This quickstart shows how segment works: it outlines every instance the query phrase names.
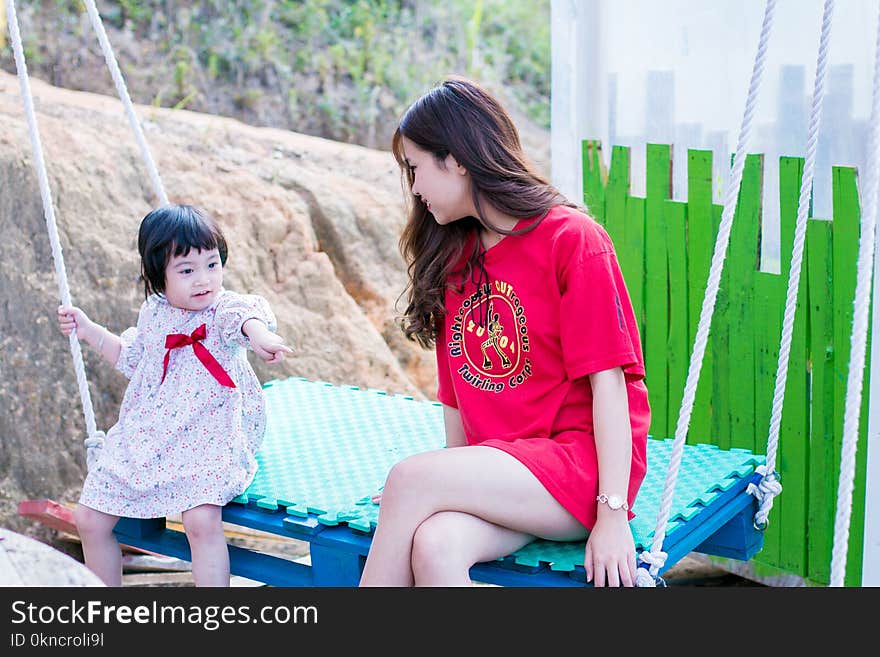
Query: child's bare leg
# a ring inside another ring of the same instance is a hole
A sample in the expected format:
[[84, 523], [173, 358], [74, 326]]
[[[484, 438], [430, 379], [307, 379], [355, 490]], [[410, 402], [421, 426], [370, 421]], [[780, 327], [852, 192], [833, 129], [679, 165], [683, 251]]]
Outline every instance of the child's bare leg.
[[183, 512], [182, 516], [185, 532], [189, 543], [192, 556], [192, 573], [196, 587], [222, 587], [229, 586], [230, 569], [228, 548], [222, 524], [222, 507], [215, 505], [205, 504]]
[[532, 535], [502, 527], [473, 515], [460, 512], [444, 511], [432, 515], [419, 526], [413, 539], [412, 556], [412, 569], [416, 586], [471, 586], [469, 570], [474, 564], [503, 557], [519, 549], [534, 539]]
[[383, 491], [377, 527], [362, 575], [361, 584], [377, 586], [408, 586], [414, 583], [412, 564], [413, 539], [419, 526], [430, 517], [441, 511], [457, 511], [476, 516], [488, 522], [526, 534], [560, 540], [576, 540], [586, 536], [586, 529], [559, 504], [524, 465], [507, 453], [491, 447], [470, 446], [437, 450], [412, 456], [395, 465], [389, 473]]
[[107, 514], [83, 505], [77, 505], [74, 514], [77, 530], [81, 538], [85, 563], [107, 586], [120, 587], [122, 582], [122, 559], [120, 547], [113, 530], [118, 520], [117, 516]]

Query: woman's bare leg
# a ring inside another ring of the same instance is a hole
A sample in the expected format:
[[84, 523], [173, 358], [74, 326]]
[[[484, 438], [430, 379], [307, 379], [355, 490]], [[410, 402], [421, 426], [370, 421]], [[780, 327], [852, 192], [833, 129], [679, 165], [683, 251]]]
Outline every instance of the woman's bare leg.
[[471, 586], [469, 570], [476, 563], [494, 560], [510, 554], [532, 541], [535, 537], [529, 534], [502, 527], [470, 514], [454, 511], [444, 511], [432, 515], [419, 526], [413, 539], [412, 558], [412, 569], [416, 586]]
[[527, 468], [511, 455], [491, 447], [470, 446], [430, 451], [409, 457], [394, 466], [389, 473], [383, 490], [377, 527], [362, 575], [361, 586], [410, 586], [414, 584], [413, 565], [413, 540], [420, 525], [431, 516], [443, 511], [456, 511], [475, 516], [490, 523], [528, 535], [560, 540], [576, 540], [586, 536], [586, 530], [543, 486]]

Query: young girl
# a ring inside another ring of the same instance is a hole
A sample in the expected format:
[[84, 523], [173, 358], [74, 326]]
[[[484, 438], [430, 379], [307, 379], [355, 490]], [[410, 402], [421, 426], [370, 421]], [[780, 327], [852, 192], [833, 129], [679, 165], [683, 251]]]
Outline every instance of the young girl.
[[646, 470], [646, 442], [650, 416], [638, 327], [611, 241], [601, 226], [565, 198], [527, 164], [514, 124], [497, 100], [470, 80], [450, 77], [417, 100], [405, 113], [393, 137], [392, 150], [404, 174], [411, 210], [400, 244], [411, 274], [403, 330], [424, 347], [435, 346], [439, 381], [437, 397], [443, 406], [447, 448], [411, 456], [392, 467], [384, 487], [377, 527], [362, 576], [361, 585], [468, 585], [471, 565], [506, 556], [538, 537], [566, 541], [587, 539], [584, 560], [587, 579], [597, 586], [632, 586], [635, 579], [635, 546], [629, 526], [631, 507]]
[[136, 327], [128, 328], [119, 337], [89, 319], [80, 308], [62, 306], [57, 310], [61, 332], [68, 336], [73, 330], [130, 379], [116, 424], [108, 431], [102, 450], [86, 478], [75, 516], [87, 565], [109, 586], [121, 586], [121, 552], [113, 531], [119, 517], [153, 518], [181, 513], [192, 554], [192, 572], [196, 586], [227, 586], [229, 582], [229, 556], [221, 518], [221, 507], [247, 488], [256, 472], [255, 454], [261, 443], [266, 423], [262, 388], [243, 350], [248, 347], [267, 363], [280, 363], [291, 350], [276, 333], [276, 320], [265, 298], [238, 294], [222, 288], [228, 246], [216, 222], [200, 208], [172, 204], [147, 213], [139, 228], [138, 243], [146, 300], [141, 306]]

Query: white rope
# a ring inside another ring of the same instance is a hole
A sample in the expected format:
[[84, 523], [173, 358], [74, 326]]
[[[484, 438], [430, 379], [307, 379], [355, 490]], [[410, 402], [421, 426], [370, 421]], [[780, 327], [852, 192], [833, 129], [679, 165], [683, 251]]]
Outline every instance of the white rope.
[[656, 588], [658, 583], [663, 581], [656, 574], [665, 563], [668, 555], [665, 552], [660, 551], [656, 552], [645, 552], [641, 553], [640, 558], [642, 564], [637, 568], [635, 585], [638, 587], [647, 587]]
[[[32, 97], [14, 0], [6, 0], [7, 16], [20, 88], [23, 100], [42, 202], [58, 284], [61, 303], [66, 306], [72, 304], [55, 217], [54, 209]], [[80, 344], [75, 331], [71, 331], [69, 342], [88, 435], [85, 443], [87, 450], [87, 464], [90, 468], [103, 442], [103, 432], [97, 430], [93, 407], [90, 396]]]
[[723, 209], [696, 335], [693, 353], [690, 360], [688, 374], [678, 420], [653, 541], [649, 557], [643, 552], [640, 556], [641, 562], [650, 564], [650, 576], [655, 577], [665, 561], [661, 556], [661, 547], [665, 537], [675, 484], [679, 470], [707, 341], [729, 239], [745, 162], [745, 146], [750, 133], [766, 56], [767, 46], [772, 25], [776, 0], [767, 0], [764, 17], [733, 165]]
[[819, 129], [825, 91], [825, 83], [834, 0], [826, 0], [824, 6], [812, 101], [804, 168], [801, 183], [793, 247], [781, 336], [765, 463], [757, 470], [762, 478], [757, 485], [749, 484], [747, 490], [759, 500], [759, 506], [754, 523], [758, 529], [766, 528], [774, 497], [780, 493], [782, 488], [775, 467], [789, 362], [807, 226], [807, 219], [814, 176]]
[[761, 531], [766, 530], [768, 523], [768, 517], [774, 498], [781, 493], [782, 489], [778, 473], [766, 463], [755, 468], [758, 482], [752, 482], [747, 485], [746, 491], [757, 498], [759, 502], [759, 508], [755, 515], [753, 523], [755, 528]]
[[[862, 396], [868, 323], [869, 298], [872, 272], [872, 260], [875, 250], [878, 185], [878, 168], [880, 164], [880, 13], [878, 23], [875, 51], [875, 62], [871, 113], [869, 121], [871, 128], [866, 171], [866, 182], [863, 192], [859, 253], [857, 263], [857, 277], [851, 338], [851, 349], [847, 383], [841, 456], [830, 580], [830, 586], [842, 587], [844, 583], [851, 512], [856, 452]], [[880, 339], [876, 334], [873, 339]]]
[[109, 69], [119, 97], [124, 106], [127, 117], [134, 133], [157, 197], [162, 205], [168, 205], [168, 200], [159, 173], [147, 144], [139, 121], [137, 117], [124, 80], [94, 1], [95, 0], [84, 0], [91, 23], [95, 31], [106, 62]]

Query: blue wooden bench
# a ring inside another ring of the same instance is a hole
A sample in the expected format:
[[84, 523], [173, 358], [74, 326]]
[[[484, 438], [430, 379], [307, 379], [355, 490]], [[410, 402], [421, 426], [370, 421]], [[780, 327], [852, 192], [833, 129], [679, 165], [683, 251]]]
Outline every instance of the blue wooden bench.
[[[380, 489], [391, 466], [408, 455], [444, 446], [442, 410], [440, 404], [382, 392], [292, 378], [266, 383], [267, 432], [258, 457], [259, 471], [247, 490], [223, 509], [223, 519], [228, 523], [310, 543], [310, 565], [230, 545], [230, 572], [274, 586], [357, 586], [378, 517], [378, 506], [369, 501], [371, 494]], [[661, 574], [691, 551], [748, 561], [762, 546], [762, 534], [753, 528], [756, 499], [745, 491], [763, 457], [742, 449], [723, 450], [711, 445], [686, 445], [663, 546], [668, 558]], [[471, 571], [472, 580], [505, 586], [584, 586], [583, 543], [537, 540], [503, 559], [475, 565]], [[650, 550], [672, 444], [671, 440], [648, 439], [648, 473], [633, 508], [636, 517], [631, 524], [637, 550]], [[189, 546], [182, 532], [168, 528], [165, 519], [121, 519], [115, 531], [121, 542], [165, 555], [190, 560]]]

